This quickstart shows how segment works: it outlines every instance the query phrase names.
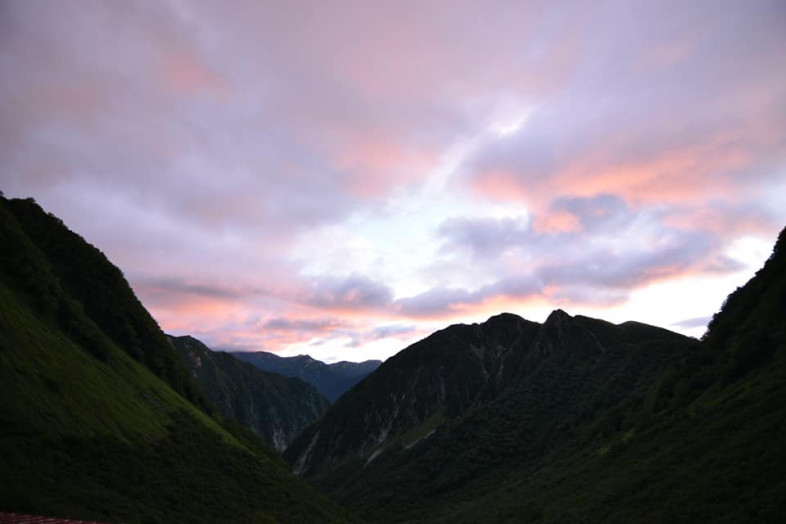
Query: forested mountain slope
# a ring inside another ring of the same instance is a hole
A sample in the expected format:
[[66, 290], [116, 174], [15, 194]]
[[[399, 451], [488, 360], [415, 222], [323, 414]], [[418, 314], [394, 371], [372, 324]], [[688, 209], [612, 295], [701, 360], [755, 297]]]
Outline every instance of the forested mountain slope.
[[[5, 268], [16, 286], [26, 286], [46, 313], [56, 310], [60, 323], [64, 322], [67, 315], [74, 317], [78, 314], [67, 309], [81, 310], [112, 343], [149, 369], [176, 391], [203, 409], [206, 405], [204, 397], [155, 321], [136, 297], [119, 269], [108, 261], [104, 254], [66, 227], [60, 219], [44, 211], [31, 199], [12, 199], [3, 201], [7, 211], [15, 217], [17, 226], [42, 258], [41, 263], [46, 270], [27, 266], [24, 259], [28, 251], [13, 244], [11, 238], [3, 239], [9, 242], [6, 257], [9, 263]], [[54, 297], [55, 281], [63, 293], [62, 297]]]
[[297, 434], [320, 417], [331, 403], [312, 386], [298, 379], [262, 371], [251, 364], [240, 360], [228, 353], [212, 351], [200, 341], [190, 336], [170, 337], [168, 337], [212, 403], [226, 416], [231, 417], [255, 432], [278, 451], [283, 451]]
[[289, 473], [285, 464], [253, 434], [230, 420], [217, 418], [162, 332], [134, 296], [122, 275], [103, 255], [30, 200], [0, 199], [0, 444], [0, 511], [116, 522], [287, 522], [346, 521], [350, 516]]

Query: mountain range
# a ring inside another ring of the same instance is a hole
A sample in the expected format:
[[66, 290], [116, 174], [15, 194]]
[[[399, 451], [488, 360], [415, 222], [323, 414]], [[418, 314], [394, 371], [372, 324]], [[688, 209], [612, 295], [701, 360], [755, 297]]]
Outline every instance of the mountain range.
[[378, 360], [369, 360], [358, 363], [345, 361], [329, 364], [314, 359], [306, 354], [292, 357], [282, 357], [272, 353], [261, 351], [256, 352], [237, 352], [231, 353], [236, 357], [252, 364], [261, 370], [280, 374], [289, 377], [296, 377], [313, 385], [322, 394], [332, 402], [336, 401], [341, 395], [377, 368], [382, 362]]
[[[167, 337], [136, 297], [122, 274], [103, 254], [32, 201], [0, 198], [0, 511], [109, 522], [473, 522], [786, 522], [786, 252], [786, 230], [780, 233], [771, 257], [750, 281], [726, 298], [701, 341], [637, 322], [617, 324], [556, 310], [541, 324], [504, 312], [480, 324], [448, 326], [380, 363], [325, 365], [306, 357], [283, 358], [244, 353], [242, 358], [271, 362], [293, 374], [333, 377], [322, 385], [355, 382], [331, 390], [332, 405], [300, 380], [264, 373], [231, 355], [212, 351], [192, 337]], [[280, 449], [305, 425], [280, 457], [261, 436]]]
[[618, 325], [557, 310], [541, 325], [510, 314], [497, 315], [481, 325], [452, 325], [401, 351], [339, 399], [316, 424], [305, 430], [283, 454], [294, 469], [330, 497], [372, 522], [786, 522], [786, 396], [786, 237], [784, 229], [769, 260], [750, 282], [729, 296], [701, 341], [633, 321]]

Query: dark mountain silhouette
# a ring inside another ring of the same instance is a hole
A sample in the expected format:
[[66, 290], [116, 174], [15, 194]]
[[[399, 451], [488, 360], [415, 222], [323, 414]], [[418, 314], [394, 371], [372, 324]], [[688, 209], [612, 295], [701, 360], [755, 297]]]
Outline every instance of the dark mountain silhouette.
[[[649, 375], [665, 368], [678, 352], [698, 342], [665, 330], [636, 324], [617, 326], [585, 317], [572, 317], [558, 309], [542, 325], [508, 313], [493, 317], [483, 324], [450, 326], [409, 347], [387, 361], [365, 381], [348, 392], [321, 421], [298, 438], [286, 453], [298, 473], [308, 473], [358, 454], [376, 458], [392, 444], [407, 447], [437, 429], [496, 400], [512, 386], [528, 380], [546, 380], [557, 389], [552, 390], [555, 399], [566, 386], [541, 368], [552, 365], [560, 375], [569, 371], [574, 374], [570, 391], [601, 371], [609, 373], [609, 378], [625, 376], [625, 380], [599, 380], [593, 398], [624, 398], [644, 374]], [[645, 358], [632, 358], [637, 345], [655, 346]]]
[[250, 363], [262, 370], [300, 379], [313, 385], [321, 393], [332, 402], [336, 401], [341, 395], [378, 367], [382, 361], [370, 360], [358, 363], [345, 361], [329, 364], [314, 359], [306, 354], [293, 357], [281, 357], [272, 353], [260, 351], [261, 352], [238, 352], [232, 353], [235, 357]]
[[228, 353], [212, 351], [200, 341], [190, 336], [173, 337], [169, 338], [204, 391], [208, 399], [225, 415], [233, 418], [259, 435], [278, 451], [282, 451], [297, 434], [320, 417], [331, 403], [312, 386], [298, 379], [262, 371], [251, 364], [240, 360]]
[[481, 324], [451, 326], [402, 351], [345, 394], [321, 420], [298, 436], [283, 456], [321, 490], [372, 522], [778, 522], [786, 520], [786, 447], [786, 365], [786, 229], [769, 260], [750, 282], [730, 295], [701, 341], [635, 322], [617, 325], [556, 310], [542, 325], [506, 313]]
[[258, 437], [232, 420], [218, 416], [154, 320], [140, 304], [120, 272], [104, 255], [31, 200], [0, 199], [0, 451], [0, 511], [112, 522], [339, 522], [352, 519], [345, 511], [318, 494], [288, 471], [285, 463]]

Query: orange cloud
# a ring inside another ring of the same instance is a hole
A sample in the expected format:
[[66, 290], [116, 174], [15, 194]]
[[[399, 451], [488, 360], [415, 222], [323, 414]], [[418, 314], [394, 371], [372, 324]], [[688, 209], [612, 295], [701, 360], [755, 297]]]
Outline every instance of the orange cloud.
[[439, 150], [425, 145], [411, 146], [399, 136], [386, 132], [367, 132], [345, 129], [336, 129], [336, 125], [330, 132], [338, 141], [331, 153], [333, 164], [343, 178], [349, 192], [359, 198], [379, 196], [394, 188], [425, 177], [439, 162]]
[[695, 201], [698, 194], [703, 198], [728, 197], [734, 194], [735, 189], [730, 178], [732, 172], [751, 163], [750, 155], [738, 148], [705, 146], [671, 151], [649, 158], [596, 169], [590, 166], [578, 166], [558, 174], [549, 183], [555, 192], [558, 187], [569, 187], [574, 195], [589, 196], [604, 193], [621, 195], [629, 201], [641, 203], [674, 203]]
[[520, 181], [515, 171], [504, 169], [493, 169], [481, 173], [473, 180], [472, 189], [477, 193], [493, 200], [497, 199], [505, 201], [523, 201], [529, 205], [532, 200], [533, 194], [528, 186]]
[[147, 306], [151, 313], [165, 331], [190, 332], [200, 332], [229, 323], [242, 316], [243, 308], [237, 305], [218, 300], [185, 300], [165, 305], [157, 305]]
[[726, 238], [748, 234], [769, 234], [772, 230], [772, 219], [759, 213], [757, 209], [736, 210], [727, 206], [706, 206], [699, 208], [684, 208], [673, 211], [663, 219], [663, 225], [670, 227], [684, 229], [696, 229], [711, 232], [721, 237]]
[[[421, 139], [407, 127], [409, 122], [407, 117], [387, 119], [383, 121], [373, 118], [356, 107], [346, 110], [313, 108], [313, 114], [303, 115], [307, 108], [299, 107], [283, 110], [281, 116], [297, 123], [298, 139], [319, 152], [319, 159], [327, 162], [323, 168], [332, 178], [342, 190], [361, 201], [385, 195], [393, 190], [426, 178], [439, 163], [443, 154], [444, 144], [435, 138]], [[307, 176], [314, 166], [308, 165], [305, 175], [301, 167], [286, 162], [282, 168], [288, 175], [299, 177]]]
[[[616, 158], [612, 146], [605, 146], [585, 155], [546, 177], [522, 177], [516, 170], [495, 168], [478, 174], [473, 183], [473, 190], [486, 197], [509, 200], [522, 200], [532, 209], [543, 212], [554, 198], [562, 196], [577, 196], [588, 197], [600, 194], [615, 194], [634, 204], [675, 204], [695, 202], [698, 197], [706, 201], [715, 198], [733, 198], [739, 189], [734, 177], [740, 170], [753, 164], [755, 159], [748, 149], [736, 144], [736, 137], [717, 137], [705, 144], [657, 152], [641, 158]], [[565, 217], [542, 217], [541, 230], [548, 230], [552, 221], [555, 227], [570, 227]]]

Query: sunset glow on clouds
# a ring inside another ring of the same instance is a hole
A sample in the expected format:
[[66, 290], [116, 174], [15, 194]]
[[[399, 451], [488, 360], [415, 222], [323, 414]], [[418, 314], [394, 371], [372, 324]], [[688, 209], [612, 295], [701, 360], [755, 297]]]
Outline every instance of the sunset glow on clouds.
[[786, 217], [786, 6], [781, 1], [613, 2], [315, 2], [163, 0], [103, 1], [0, 0], [0, 187], [8, 197], [32, 197], [99, 248], [121, 268], [139, 297], [166, 331], [197, 336], [213, 348], [305, 353], [329, 361], [386, 357], [448, 323], [481, 321], [504, 310], [541, 322], [555, 308], [615, 321], [636, 320], [699, 336], [728, 293], [748, 279], [765, 260]]

